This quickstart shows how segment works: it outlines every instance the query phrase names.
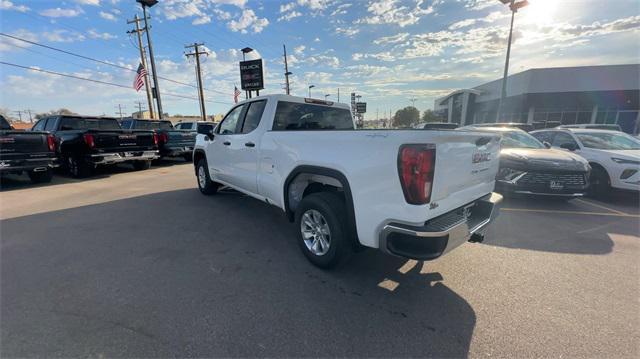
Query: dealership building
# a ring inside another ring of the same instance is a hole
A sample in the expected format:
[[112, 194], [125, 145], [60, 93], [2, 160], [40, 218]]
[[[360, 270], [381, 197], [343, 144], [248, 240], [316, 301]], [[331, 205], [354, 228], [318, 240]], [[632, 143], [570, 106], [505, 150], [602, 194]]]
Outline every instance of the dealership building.
[[[507, 85], [507, 96], [502, 106], [500, 122], [517, 122], [524, 123], [545, 122], [568, 124], [618, 124], [625, 132], [637, 134], [640, 129], [640, 63], [629, 65], [615, 65], [532, 69], [508, 76]], [[434, 111], [449, 122], [464, 125], [479, 123], [496, 122], [497, 110], [499, 105], [502, 83], [502, 78], [470, 89], [460, 89], [435, 100]]]

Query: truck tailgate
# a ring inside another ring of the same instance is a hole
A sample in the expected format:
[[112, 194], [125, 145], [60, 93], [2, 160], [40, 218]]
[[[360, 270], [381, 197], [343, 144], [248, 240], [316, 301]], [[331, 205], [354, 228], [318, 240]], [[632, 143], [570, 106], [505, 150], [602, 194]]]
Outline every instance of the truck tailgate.
[[181, 147], [188, 146], [194, 146], [196, 137], [196, 132], [189, 130], [171, 130], [167, 131], [168, 137], [168, 141], [167, 145], [172, 147], [177, 146]]
[[91, 130], [89, 133], [93, 135], [96, 148], [104, 152], [114, 152], [149, 149], [155, 146], [153, 137], [154, 135], [153, 131], [137, 130], [123, 130], [103, 131]]
[[431, 201], [437, 201], [449, 197], [456, 197], [456, 194], [460, 194], [467, 198], [471, 196], [479, 197], [486, 194], [485, 190], [488, 184], [494, 183], [495, 177], [499, 164], [499, 155], [500, 147], [499, 136], [485, 133], [462, 131], [456, 131], [449, 134], [443, 131], [436, 146], [436, 159], [434, 180]]
[[33, 154], [49, 152], [47, 137], [47, 133], [43, 132], [21, 131], [2, 131], [0, 134], [0, 153], [5, 156], [23, 154]]

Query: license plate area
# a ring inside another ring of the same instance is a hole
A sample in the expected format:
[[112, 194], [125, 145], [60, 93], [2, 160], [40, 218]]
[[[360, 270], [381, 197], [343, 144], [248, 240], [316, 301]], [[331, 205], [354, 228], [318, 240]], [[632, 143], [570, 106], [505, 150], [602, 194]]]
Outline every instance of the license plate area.
[[553, 190], [561, 190], [564, 188], [564, 184], [560, 181], [555, 180], [551, 180], [549, 183], [549, 188]]

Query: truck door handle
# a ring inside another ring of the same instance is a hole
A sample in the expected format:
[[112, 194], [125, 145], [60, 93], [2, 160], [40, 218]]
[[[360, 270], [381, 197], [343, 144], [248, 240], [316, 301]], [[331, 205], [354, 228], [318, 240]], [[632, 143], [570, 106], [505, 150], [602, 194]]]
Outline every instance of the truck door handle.
[[249, 147], [255, 147], [255, 144], [252, 142], [248, 142], [244, 144], [246, 145], [244, 146]]
[[228, 146], [232, 144], [228, 141], [225, 141], [224, 143], [223, 141], [223, 145]]

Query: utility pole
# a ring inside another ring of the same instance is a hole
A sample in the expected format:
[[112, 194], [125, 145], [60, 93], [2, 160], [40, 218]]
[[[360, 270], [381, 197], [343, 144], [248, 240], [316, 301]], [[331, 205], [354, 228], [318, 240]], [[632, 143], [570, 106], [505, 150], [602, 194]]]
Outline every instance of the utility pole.
[[[135, 29], [126, 32], [129, 34], [136, 33], [142, 66], [147, 70], [146, 51], [143, 44], [141, 32], [146, 31], [146, 27], [143, 29], [140, 28], [139, 23], [141, 20], [136, 13], [134, 20], [128, 20], [127, 24], [135, 23]], [[145, 87], [150, 117], [152, 120], [154, 117], [154, 109], [149, 76], [148, 70], [147, 73], [144, 77]]]
[[289, 95], [290, 95], [290, 90], [289, 75], [293, 74], [288, 70], [288, 63], [287, 59], [286, 46], [283, 44], [284, 61], [285, 69], [286, 90], [286, 94]]
[[18, 111], [13, 111], [15, 114], [16, 112], [19, 117], [19, 121], [22, 122], [22, 113], [25, 111], [16, 110]]
[[140, 101], [136, 101], [135, 104], [136, 104], [138, 108], [138, 112], [142, 119], [143, 117], [144, 119], [143, 112], [145, 109], [142, 102]]
[[29, 117], [30, 123], [33, 123], [32, 110], [28, 109], [26, 110], [24, 110], [24, 112], [29, 114]]
[[[123, 118], [124, 113], [123, 110], [123, 106], [120, 104], [117, 105], [118, 111], [115, 113], [118, 114], [120, 116], [120, 120], [124, 119]], [[124, 108], [126, 108], [125, 106]]]
[[200, 55], [207, 55], [208, 57], [208, 52], [204, 51], [200, 51], [200, 46], [205, 45], [202, 43], [195, 43], [192, 45], [188, 45], [184, 48], [193, 48], [195, 52], [185, 54], [187, 58], [194, 55], [196, 62], [196, 72], [198, 84], [198, 90], [200, 102], [200, 108], [203, 121], [206, 121], [205, 98], [204, 97], [202, 79], [200, 61]]
[[338, 88], [337, 91], [337, 101], [339, 104], [340, 100], [340, 88]]
[[412, 107], [415, 107], [415, 103], [417, 100], [416, 98], [412, 98], [408, 100], [411, 102], [412, 102]]
[[150, 28], [148, 24], [148, 19], [147, 12], [146, 8], [154, 5], [158, 2], [154, 0], [135, 0], [141, 4], [143, 11], [143, 17], [145, 25], [145, 29], [149, 51], [154, 87], [153, 88], [153, 94], [156, 99], [157, 104], [158, 116], [159, 119], [163, 119], [164, 114], [163, 113], [159, 84], [158, 82], [153, 50], [150, 32]]

